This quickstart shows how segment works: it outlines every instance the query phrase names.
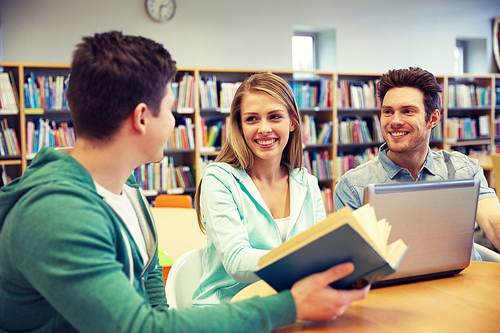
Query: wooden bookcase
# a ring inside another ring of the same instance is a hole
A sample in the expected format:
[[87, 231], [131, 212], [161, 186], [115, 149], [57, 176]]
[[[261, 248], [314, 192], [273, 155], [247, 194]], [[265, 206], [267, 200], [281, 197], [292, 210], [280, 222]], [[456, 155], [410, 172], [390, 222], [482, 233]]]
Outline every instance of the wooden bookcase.
[[[443, 112], [444, 128], [449, 128], [444, 138], [444, 148], [449, 149], [458, 150], [464, 153], [473, 155], [479, 152], [491, 152], [495, 151], [495, 128], [494, 124], [495, 116], [495, 75], [473, 75], [467, 74], [460, 76], [448, 76], [444, 77], [444, 99]], [[464, 136], [454, 134], [452, 129], [456, 120], [461, 121], [469, 121], [476, 122], [478, 134], [472, 133], [472, 137]]]
[[495, 133], [495, 139], [494, 137], [495, 143], [492, 152], [499, 153], [500, 153], [500, 74], [495, 74], [494, 78], [495, 82], [495, 91], [493, 95], [494, 100], [492, 104], [495, 106], [495, 115], [493, 125], [495, 129], [496, 130], [492, 133]]
[[[318, 156], [323, 159], [330, 159], [330, 164], [326, 163], [322, 166], [330, 169], [331, 174], [317, 175], [321, 187], [333, 190], [337, 179], [342, 175], [342, 156], [363, 154], [367, 149], [376, 150], [383, 141], [377, 139], [375, 119], [380, 115], [379, 106], [375, 97], [374, 85], [382, 73], [364, 73], [321, 71], [303, 71], [260, 69], [244, 69], [179, 67], [176, 81], [179, 85], [185, 76], [192, 80], [191, 87], [190, 105], [181, 107], [179, 103], [172, 109], [176, 122], [176, 128], [189, 122], [193, 127], [194, 147], [165, 147], [165, 155], [177, 165], [190, 167], [195, 183], [200, 181], [204, 165], [215, 158], [224, 140], [224, 129], [213, 144], [208, 147], [204, 139], [203, 121], [207, 127], [207, 132], [210, 125], [217, 124], [224, 127], [229, 110], [227, 105], [221, 105], [221, 90], [233, 87], [250, 75], [261, 72], [272, 72], [282, 77], [291, 84], [295, 91], [302, 119], [315, 124], [316, 134], [320, 132], [322, 124], [331, 124], [332, 128], [328, 138], [322, 142], [315, 142], [305, 138], [304, 152], [311, 157]], [[431, 142], [431, 147], [438, 149], [459, 149], [467, 153], [481, 151], [496, 151], [496, 145], [499, 140], [494, 119], [500, 116], [500, 106], [496, 106], [496, 89], [500, 89], [500, 75], [489, 74], [485, 75], [435, 75], [443, 87], [442, 136]], [[55, 121], [70, 120], [69, 110], [44, 110], [43, 114], [32, 115], [25, 107], [25, 95], [23, 87], [28, 76], [33, 72], [34, 76], [44, 75], [65, 76], [69, 74], [70, 64], [0, 62], [0, 69], [13, 74], [20, 101], [20, 112], [16, 115], [0, 115], [0, 118], [8, 118], [9, 125], [16, 129], [22, 152], [20, 156], [1, 157], [0, 164], [6, 166], [11, 177], [20, 176], [29, 164], [30, 158], [27, 153], [26, 138], [26, 122], [41, 117], [48, 118]], [[469, 118], [478, 120], [480, 116], [486, 116], [489, 135], [473, 139], [453, 139], [447, 129], [453, 118]], [[453, 91], [460, 84], [490, 89], [488, 100], [482, 105], [458, 106], [452, 102]], [[372, 139], [365, 142], [344, 142], [339, 135], [347, 119], [360, 121]], [[207, 90], [206, 86], [212, 80], [212, 95], [217, 97], [217, 104], [207, 104], [207, 100], [202, 99]], [[307, 103], [310, 95], [326, 93], [327, 99], [323, 104]], [[194, 193], [195, 187], [171, 190], [166, 193]], [[360, 92], [360, 101], [352, 101], [357, 88]], [[159, 192], [155, 191], [148, 193], [152, 196]], [[200, 81], [208, 83], [202, 87]], [[317, 173], [312, 166], [311, 173]], [[349, 94], [344, 93], [348, 86]]]
[[[24, 170], [24, 164], [25, 158], [23, 153], [24, 151], [21, 146], [21, 155], [5, 156], [0, 157], [0, 164], [11, 178], [15, 178], [20, 176]], [[16, 114], [4, 114], [0, 112], [0, 121], [6, 120], [9, 127], [15, 130], [19, 145], [21, 145], [21, 137], [23, 136], [24, 120], [24, 116], [21, 111]], [[22, 76], [21, 69], [17, 63], [4, 62], [6, 63], [2, 63], [2, 72], [11, 73], [16, 87], [17, 92], [19, 92], [19, 83]]]

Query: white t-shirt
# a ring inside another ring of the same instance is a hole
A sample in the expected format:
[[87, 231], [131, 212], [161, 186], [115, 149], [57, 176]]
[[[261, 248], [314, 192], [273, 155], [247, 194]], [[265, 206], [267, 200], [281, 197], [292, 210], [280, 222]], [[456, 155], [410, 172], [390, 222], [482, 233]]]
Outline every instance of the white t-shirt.
[[287, 217], [279, 219], [274, 219], [277, 226], [279, 230], [282, 241], [285, 241], [286, 239], [287, 234], [290, 222], [290, 216]]
[[145, 239], [140, 227], [137, 215], [129, 198], [125, 193], [124, 189], [120, 195], [112, 193], [94, 181], [98, 193], [103, 197], [105, 201], [119, 216], [124, 222], [127, 228], [131, 234], [140, 251], [144, 264], [146, 264], [149, 259], [146, 248]]

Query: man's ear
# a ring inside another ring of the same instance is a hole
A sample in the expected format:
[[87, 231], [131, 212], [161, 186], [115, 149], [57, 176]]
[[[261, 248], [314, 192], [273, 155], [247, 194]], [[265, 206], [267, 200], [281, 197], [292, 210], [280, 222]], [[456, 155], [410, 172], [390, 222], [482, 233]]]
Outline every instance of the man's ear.
[[132, 128], [141, 134], [144, 134], [146, 131], [147, 119], [147, 115], [149, 112], [148, 106], [144, 103], [139, 103], [134, 110], [133, 114], [132, 115]]
[[432, 129], [433, 128], [439, 123], [440, 119], [440, 111], [437, 109], [436, 108], [432, 114], [431, 113], [429, 124], [428, 122], [428, 126], [427, 124], [428, 129]]

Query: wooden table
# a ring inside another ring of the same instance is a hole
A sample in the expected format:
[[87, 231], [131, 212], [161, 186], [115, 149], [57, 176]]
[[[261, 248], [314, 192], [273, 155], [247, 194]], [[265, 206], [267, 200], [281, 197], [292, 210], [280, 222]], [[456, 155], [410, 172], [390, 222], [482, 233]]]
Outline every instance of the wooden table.
[[198, 247], [206, 246], [206, 235], [202, 233], [198, 226], [195, 209], [186, 208], [152, 208], [152, 213], [155, 220], [156, 226], [159, 236], [159, 243], [163, 250], [167, 252], [174, 261], [187, 251]]
[[[364, 300], [353, 303], [344, 314], [335, 320], [326, 322], [301, 322], [275, 330], [276, 333], [301, 332], [411, 332], [479, 332], [483, 333], [494, 332], [500, 332], [500, 263], [482, 262], [471, 262], [470, 266], [459, 274], [452, 277], [381, 288], [372, 289]], [[269, 294], [270, 287], [261, 281], [242, 290], [234, 299], [243, 299], [248, 297], [252, 294]]]

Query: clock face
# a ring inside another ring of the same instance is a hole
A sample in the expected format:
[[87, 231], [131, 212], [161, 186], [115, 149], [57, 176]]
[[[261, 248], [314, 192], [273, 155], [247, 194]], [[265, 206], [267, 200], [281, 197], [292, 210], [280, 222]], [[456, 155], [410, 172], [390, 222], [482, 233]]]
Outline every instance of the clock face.
[[172, 18], [175, 12], [176, 7], [175, 0], [146, 0], [146, 8], [148, 12], [152, 18], [158, 21], [166, 21]]

